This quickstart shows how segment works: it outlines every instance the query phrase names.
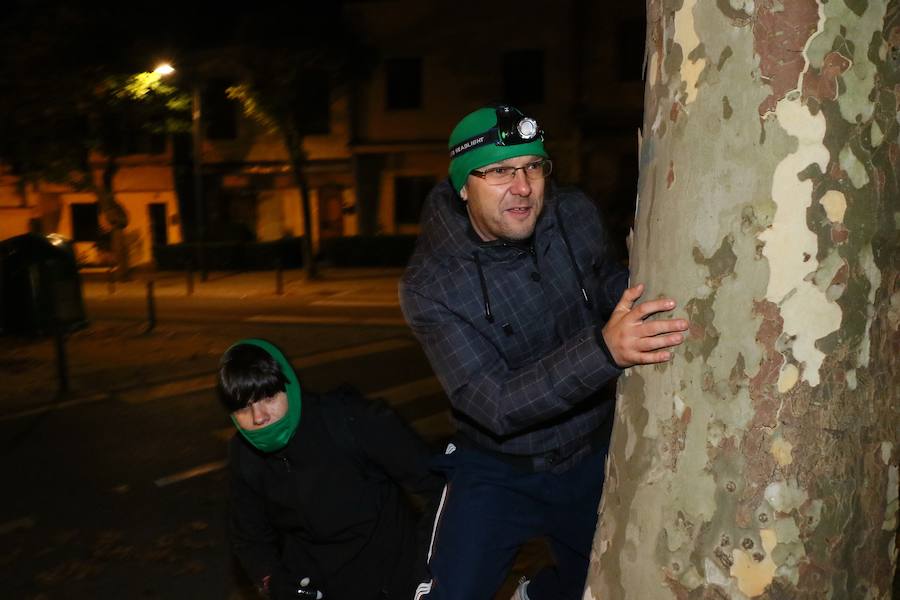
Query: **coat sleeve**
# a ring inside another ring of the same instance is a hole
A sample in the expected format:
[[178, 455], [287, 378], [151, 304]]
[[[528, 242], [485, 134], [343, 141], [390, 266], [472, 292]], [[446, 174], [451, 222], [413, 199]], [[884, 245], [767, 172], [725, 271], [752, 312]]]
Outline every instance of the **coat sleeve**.
[[[279, 533], [273, 528], [265, 514], [265, 499], [254, 487], [247, 478], [248, 469], [243, 468], [241, 451], [233, 441], [229, 449], [230, 483], [229, 532], [233, 550], [239, 561], [257, 588], [268, 597], [274, 600], [284, 597], [282, 588], [296, 576], [282, 562], [279, 549]], [[261, 470], [264, 465], [253, 465]]]
[[410, 493], [427, 499], [440, 491], [444, 482], [428, 469], [432, 451], [421, 437], [414, 431], [388, 406], [381, 400], [368, 400], [355, 390], [344, 388], [339, 391], [342, 395], [347, 411], [349, 427], [357, 445], [366, 458], [379, 467], [388, 477]]
[[416, 580], [423, 580], [426, 575], [426, 560], [432, 525], [445, 481], [430, 470], [429, 465], [432, 451], [420, 436], [407, 425], [393, 410], [380, 400], [368, 400], [353, 389], [351, 393], [344, 389], [344, 404], [347, 408], [349, 430], [362, 454], [392, 481], [418, 500], [416, 504], [420, 509], [415, 529], [415, 555], [421, 559], [414, 564]]
[[596, 339], [597, 327], [593, 323], [578, 331], [548, 353], [518, 368], [510, 368], [493, 344], [473, 325], [427, 294], [427, 286], [416, 288], [401, 284], [400, 292], [403, 311], [408, 323], [421, 344], [453, 407], [499, 437], [515, 434], [565, 413], [602, 387], [608, 381], [622, 372], [607, 356]]

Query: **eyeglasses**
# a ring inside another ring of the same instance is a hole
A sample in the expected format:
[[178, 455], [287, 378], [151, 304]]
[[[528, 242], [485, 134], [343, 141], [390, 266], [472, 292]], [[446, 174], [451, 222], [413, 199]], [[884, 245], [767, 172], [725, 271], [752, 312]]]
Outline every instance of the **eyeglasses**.
[[552, 171], [552, 160], [544, 159], [529, 163], [521, 167], [503, 166], [498, 166], [483, 170], [474, 170], [469, 173], [483, 179], [490, 185], [504, 185], [513, 182], [516, 176], [517, 171], [522, 170], [526, 176], [528, 180], [536, 181], [548, 177]]

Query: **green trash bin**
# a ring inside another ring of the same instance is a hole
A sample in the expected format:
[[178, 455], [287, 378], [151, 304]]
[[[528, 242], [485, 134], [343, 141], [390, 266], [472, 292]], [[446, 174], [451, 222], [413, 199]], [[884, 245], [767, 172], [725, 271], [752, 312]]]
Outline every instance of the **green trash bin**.
[[84, 307], [81, 283], [72, 246], [62, 238], [54, 235], [25, 234], [0, 241], [0, 334], [11, 334], [36, 336], [53, 335], [59, 329], [63, 332], [71, 332], [87, 325]]

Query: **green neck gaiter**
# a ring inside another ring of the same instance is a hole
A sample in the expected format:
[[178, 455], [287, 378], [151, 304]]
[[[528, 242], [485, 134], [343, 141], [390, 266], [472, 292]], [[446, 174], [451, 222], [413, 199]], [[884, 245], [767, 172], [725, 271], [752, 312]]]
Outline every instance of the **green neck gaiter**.
[[301, 389], [295, 372], [285, 356], [273, 345], [265, 340], [257, 339], [246, 339], [238, 342], [234, 345], [248, 344], [260, 347], [272, 356], [278, 364], [287, 381], [285, 388], [288, 405], [288, 410], [282, 418], [262, 428], [254, 430], [246, 430], [240, 427], [233, 416], [231, 418], [236, 428], [249, 443], [262, 452], [271, 453], [283, 449], [288, 443], [298, 427], [301, 414]]

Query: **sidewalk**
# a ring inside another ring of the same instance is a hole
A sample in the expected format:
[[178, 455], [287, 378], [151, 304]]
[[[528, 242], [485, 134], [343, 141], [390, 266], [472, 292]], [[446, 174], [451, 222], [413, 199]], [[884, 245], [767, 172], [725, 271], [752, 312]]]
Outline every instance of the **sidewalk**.
[[[81, 271], [83, 291], [86, 298], [123, 297], [146, 297], [148, 283], [153, 282], [155, 295], [159, 297], [185, 297], [189, 295], [208, 298], [278, 297], [278, 271], [209, 272], [206, 281], [201, 281], [199, 272], [193, 272], [193, 290], [189, 293], [191, 283], [187, 273], [182, 271], [135, 271], [128, 282], [111, 282], [107, 271], [102, 269], [86, 269]], [[392, 295], [396, 297], [397, 286], [403, 268], [322, 268], [318, 279], [308, 281], [301, 269], [281, 271], [281, 296], [293, 297], [330, 296], [348, 293], [375, 294], [379, 296]]]
[[[234, 329], [220, 331], [207, 325], [172, 324], [164, 321], [148, 334], [143, 317], [133, 321], [92, 322], [88, 328], [73, 333], [67, 337], [66, 344], [70, 391], [59, 397], [55, 348], [52, 338], [6, 337], [0, 349], [0, 370], [6, 384], [0, 392], [0, 422], [53, 409], [124, 396], [134, 399], [170, 391], [173, 386], [183, 393], [198, 387], [206, 389], [221, 353], [234, 339]], [[128, 282], [107, 283], [105, 270], [82, 273], [84, 296], [87, 302], [142, 301], [146, 296], [148, 282], [154, 282], [154, 296], [158, 299], [185, 298], [189, 304], [193, 298], [200, 307], [207, 301], [221, 299], [236, 301], [246, 298], [264, 299], [286, 314], [301, 312], [304, 306], [372, 306], [397, 310], [397, 283], [402, 269], [324, 269], [320, 279], [307, 282], [301, 269], [283, 272], [283, 295], [276, 295], [276, 275], [275, 271], [233, 272], [212, 272], [205, 283], [195, 277], [193, 294], [188, 298], [186, 277], [183, 272], [136, 272]], [[339, 334], [333, 331], [327, 337], [304, 341], [303, 354], [326, 351], [355, 343], [360, 334], [352, 327]]]

